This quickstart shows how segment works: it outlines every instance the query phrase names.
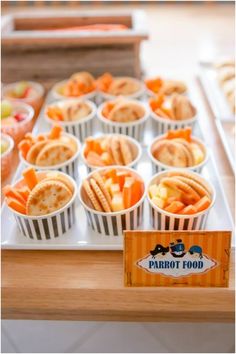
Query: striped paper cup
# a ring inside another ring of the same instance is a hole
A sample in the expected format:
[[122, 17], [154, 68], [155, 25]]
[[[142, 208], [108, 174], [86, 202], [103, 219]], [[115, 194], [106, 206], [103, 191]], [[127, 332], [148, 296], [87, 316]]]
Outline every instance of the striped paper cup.
[[[96, 113], [96, 105], [91, 101], [87, 100], [83, 101], [90, 106], [92, 111], [89, 115], [76, 121], [56, 121], [52, 119], [48, 116], [46, 112], [47, 108], [46, 107], [44, 116], [47, 122], [48, 122], [52, 125], [58, 124], [62, 127], [64, 131], [75, 136], [82, 142], [89, 136], [93, 133], [92, 132], [93, 124]], [[66, 100], [64, 100], [56, 102], [55, 102], [50, 105], [64, 104], [62, 103]], [[77, 102], [81, 101], [81, 99], [70, 99], [71, 102]]]
[[3, 122], [5, 120], [2, 120], [1, 128], [1, 132], [5, 134], [10, 135], [16, 144], [18, 144], [22, 138], [23, 138], [26, 133], [31, 131], [33, 127], [33, 122], [32, 120], [34, 116], [34, 112], [33, 108], [29, 105], [18, 101], [12, 101], [11, 103], [13, 107], [13, 110], [19, 113], [23, 113], [26, 114], [26, 118], [23, 120], [13, 125], [4, 125]]
[[[75, 203], [77, 195], [77, 186], [74, 180], [70, 177], [60, 172], [63, 175], [70, 181], [74, 188], [74, 192], [72, 197], [70, 201], [62, 208], [56, 211], [44, 216], [32, 216], [24, 215], [16, 211], [8, 206], [8, 207], [13, 214], [15, 218], [17, 224], [21, 232], [24, 236], [33, 240], [49, 240], [57, 238], [61, 236], [69, 230], [75, 222]], [[22, 185], [22, 179], [16, 182], [14, 186], [16, 187]], [[46, 173], [41, 171], [37, 173], [39, 176]], [[51, 170], [46, 172], [52, 172]]]
[[[130, 137], [124, 135], [118, 134], [112, 134], [108, 135], [102, 135], [94, 137], [95, 139], [97, 138], [101, 138], [111, 136], [116, 136], [121, 137], [127, 140], [133, 145], [136, 156], [135, 159], [129, 164], [125, 166], [127, 167], [133, 168], [135, 169], [141, 157], [142, 153], [142, 148], [140, 144], [134, 139]], [[84, 144], [82, 148], [82, 152], [81, 153], [82, 159], [87, 169], [88, 173], [89, 173], [95, 170], [96, 169], [101, 168], [101, 167], [90, 165], [87, 161], [86, 157], [84, 156], [85, 148], [86, 145]]]
[[[136, 99], [138, 100], [143, 98], [145, 93], [145, 86], [143, 82], [134, 78], [131, 78], [136, 82], [137, 82], [140, 87], [140, 89], [134, 93], [129, 95], [124, 95], [125, 98], [130, 99]], [[113, 95], [100, 90], [98, 93], [99, 97], [98, 97], [100, 102], [109, 101], [117, 99], [118, 96], [117, 95]], [[116, 78], [118, 78], [117, 76]]]
[[103, 116], [102, 112], [106, 103], [101, 104], [98, 108], [97, 114], [98, 118], [101, 123], [103, 132], [107, 134], [121, 134], [132, 137], [133, 138], [140, 142], [143, 140], [144, 132], [147, 119], [148, 120], [150, 113], [150, 109], [149, 111], [148, 105], [142, 102], [138, 102], [138, 104], [142, 105], [145, 111], [145, 115], [141, 118], [135, 121], [126, 123], [115, 122], [110, 120]]
[[8, 100], [22, 102], [27, 104], [31, 106], [34, 110], [34, 115], [37, 116], [43, 103], [43, 99], [45, 92], [45, 91], [44, 87], [40, 84], [36, 82], [31, 81], [27, 81], [30, 85], [35, 91], [36, 93], [37, 94], [31, 97], [21, 98], [14, 98], [10, 96], [10, 94], [14, 89], [17, 84], [19, 84], [19, 82], [14, 83], [10, 84], [4, 85], [3, 90], [3, 98]]
[[[166, 136], [162, 135], [154, 139], [150, 145], [149, 146], [147, 152], [152, 164], [152, 170], [153, 174], [159, 173], [159, 172], [168, 170], [172, 169], [176, 169], [176, 167], [170, 166], [163, 163], [159, 161], [153, 156], [152, 152], [152, 148], [155, 143], [159, 140], [163, 139]], [[204, 153], [205, 158], [204, 159], [200, 164], [194, 166], [183, 168], [183, 170], [187, 170], [192, 171], [197, 173], [201, 173], [203, 168], [207, 163], [208, 162], [209, 154], [208, 150], [205, 146], [203, 142], [199, 139], [193, 136], [192, 140], [193, 142], [198, 144], [201, 148]]]
[[[211, 195], [212, 201], [210, 205], [207, 209], [192, 215], [188, 215], [174, 214], [166, 211], [160, 208], [154, 204], [149, 196], [149, 191], [147, 193], [147, 197], [149, 205], [150, 215], [150, 219], [152, 227], [156, 230], [180, 230], [178, 231], [187, 230], [201, 230], [205, 229], [207, 218], [210, 210], [213, 206], [215, 202], [215, 198], [216, 194], [213, 186], [199, 175], [195, 173], [191, 172], [191, 174], [195, 175], [198, 179], [204, 183]], [[158, 183], [163, 177], [167, 176], [168, 171], [164, 171], [159, 173], [154, 176], [148, 184], [148, 191], [150, 186], [155, 183]], [[180, 169], [175, 169], [175, 171], [183, 171]]]
[[1, 155], [1, 179], [4, 180], [10, 174], [12, 166], [11, 161], [12, 163], [12, 155], [14, 146], [14, 142], [12, 138], [9, 135], [1, 134], [1, 141], [5, 140], [6, 141], [8, 145], [8, 149], [3, 153]]
[[81, 95], [77, 97], [73, 96], [66, 96], [60, 93], [60, 89], [61, 90], [63, 86], [65, 86], [68, 81], [69, 80], [64, 80], [55, 84], [52, 88], [52, 98], [55, 100], [75, 99], [77, 98], [85, 100], [89, 100], [93, 102], [94, 103], [96, 103], [97, 91], [95, 90], [86, 94]]
[[51, 166], [47, 166], [43, 167], [44, 166], [38, 166], [30, 163], [23, 157], [21, 153], [19, 153], [19, 156], [21, 161], [25, 166], [34, 168], [35, 170], [48, 171], [49, 169], [55, 171], [60, 171], [70, 176], [76, 180], [78, 178], [78, 174], [79, 156], [81, 148], [81, 145], [78, 139], [72, 135], [71, 134], [63, 133], [63, 135], [67, 136], [74, 141], [75, 145], [76, 145], [77, 149], [76, 153], [68, 160], [63, 163]]
[[174, 130], [183, 129], [189, 127], [193, 129], [197, 119], [197, 114], [196, 112], [195, 116], [190, 119], [180, 120], [174, 120], [161, 117], [156, 114], [150, 109], [150, 115], [152, 119], [153, 126], [156, 130], [155, 133], [159, 135], [159, 134], [163, 134], [167, 132], [169, 130]]
[[[96, 232], [102, 235], [114, 237], [123, 235], [123, 230], [134, 230], [138, 228], [142, 223], [143, 219], [143, 206], [146, 193], [145, 189], [141, 199], [135, 205], [128, 209], [123, 210], [118, 212], [100, 212], [90, 208], [84, 200], [85, 194], [81, 183], [79, 190], [79, 198], [82, 205], [85, 211], [88, 223], [89, 226]], [[137, 172], [130, 168], [118, 166], [111, 166], [118, 170], [127, 171], [131, 172], [141, 178], [144, 184], [143, 179]], [[100, 171], [110, 169], [106, 167], [100, 169]], [[93, 172], [88, 175], [87, 179], [91, 176]]]

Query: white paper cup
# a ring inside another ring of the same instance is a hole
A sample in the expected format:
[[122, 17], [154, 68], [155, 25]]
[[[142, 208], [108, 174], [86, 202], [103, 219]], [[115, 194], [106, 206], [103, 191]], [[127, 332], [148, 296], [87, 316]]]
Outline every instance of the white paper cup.
[[[91, 228], [96, 232], [102, 235], [113, 237], [119, 236], [123, 235], [123, 230], [135, 230], [142, 224], [143, 218], [143, 206], [146, 193], [145, 187], [144, 183], [144, 192], [142, 198], [135, 205], [128, 209], [123, 210], [118, 212], [109, 212], [111, 213], [103, 212], [99, 212], [95, 210], [90, 208], [84, 201], [83, 196], [83, 188], [81, 182], [79, 189], [79, 198], [82, 205], [85, 211], [88, 223]], [[113, 166], [112, 167], [118, 170], [127, 171], [134, 173], [143, 180], [141, 176], [137, 172], [130, 168]], [[110, 169], [111, 167], [100, 168], [100, 171]], [[93, 172], [88, 175], [88, 179], [90, 178]]]
[[[32, 120], [34, 116], [34, 109], [29, 105], [25, 103], [17, 101], [11, 101], [12, 107], [13, 107], [13, 111], [17, 111], [17, 112], [26, 114], [26, 118], [20, 122], [18, 122], [14, 125], [6, 125], [2, 124], [1, 127], [1, 132], [4, 134], [10, 135], [16, 144], [18, 144], [21, 139], [23, 138], [26, 133], [31, 131], [33, 127], [33, 122]], [[4, 120], [3, 118], [2, 123]]]
[[106, 103], [104, 101], [98, 108], [97, 112], [97, 116], [102, 126], [102, 129], [104, 133], [109, 134], [121, 134], [132, 137], [133, 138], [140, 142], [143, 140], [143, 137], [145, 129], [146, 122], [148, 119], [150, 115], [150, 111], [148, 105], [142, 102], [138, 102], [138, 104], [142, 105], [145, 111], [145, 115], [141, 118], [135, 121], [126, 123], [115, 122], [110, 120], [103, 116], [102, 112], [104, 107]]
[[35, 165], [30, 163], [23, 157], [21, 153], [19, 153], [19, 156], [22, 163], [27, 167], [31, 167], [35, 169], [35, 170], [46, 171], [50, 170], [55, 171], [60, 171], [70, 176], [74, 179], [76, 180], [78, 178], [78, 174], [79, 156], [81, 149], [81, 145], [77, 138], [70, 134], [64, 133], [63, 134], [63, 135], [68, 136], [71, 140], [72, 138], [77, 147], [77, 151], [76, 152], [71, 158], [63, 163], [51, 166], [46, 166], [44, 167]]
[[[68, 231], [72, 226], [75, 222], [75, 202], [77, 195], [77, 186], [75, 182], [72, 178], [68, 176], [63, 173], [62, 174], [69, 179], [74, 188], [74, 192], [72, 197], [70, 201], [62, 208], [56, 211], [44, 216], [32, 216], [24, 215], [16, 211], [8, 206], [8, 207], [14, 216], [21, 233], [26, 237], [33, 240], [42, 241], [54, 239], [59, 237]], [[21, 179], [16, 182], [14, 186], [16, 186], [23, 180]], [[42, 173], [40, 170], [38, 173]]]
[[9, 84], [4, 85], [3, 88], [2, 92], [3, 98], [14, 102], [22, 102], [27, 104], [31, 106], [34, 110], [35, 116], [38, 114], [41, 107], [43, 103], [43, 99], [45, 92], [45, 90], [43, 86], [39, 83], [32, 81], [28, 81], [26, 82], [30, 84], [30, 86], [34, 88], [37, 93], [34, 97], [18, 98], [9, 97], [10, 92], [12, 92], [16, 86], [16, 85], [20, 83], [21, 82], [17, 82]]
[[169, 130], [174, 130], [183, 129], [187, 127], [191, 127], [193, 129], [197, 119], [197, 114], [196, 112], [195, 116], [190, 119], [180, 120], [174, 120], [161, 117], [156, 114], [150, 108], [150, 115], [152, 119], [153, 126], [156, 130], [155, 133], [159, 135], [165, 133]]
[[[118, 134], [111, 134], [109, 135], [102, 135], [94, 137], [94, 139], [104, 138], [110, 136], [116, 136], [121, 137], [127, 140], [132, 144], [133, 144], [134, 148], [136, 151], [136, 158], [129, 164], [123, 167], [125, 167], [136, 168], [139, 161], [141, 157], [142, 153], [142, 148], [140, 144], [134, 139], [130, 137], [124, 135]], [[88, 174], [89, 173], [97, 169], [101, 168], [101, 167], [88, 164], [87, 160], [84, 155], [86, 144], [84, 143], [82, 147], [81, 153], [82, 159], [87, 169]], [[105, 167], [110, 167], [108, 166], [107, 166]]]
[[[52, 103], [46, 107], [44, 115], [46, 121], [50, 123], [52, 125], [59, 124], [66, 132], [76, 136], [82, 143], [87, 137], [92, 135], [94, 118], [95, 118], [96, 114], [96, 105], [91, 101], [87, 100], [83, 101], [90, 106], [92, 111], [89, 115], [79, 120], [75, 121], [56, 121], [48, 117], [47, 113], [46, 113], [48, 106], [53, 106], [58, 104], [62, 106], [64, 102], [68, 102], [68, 100], [64, 100], [60, 101], [57, 101]], [[82, 100], [80, 99], [70, 99], [71, 102], [79, 102]]]
[[[129, 95], [124, 95], [125, 98], [130, 99], [136, 99], [138, 100], [143, 98], [145, 93], [145, 86], [143, 82], [134, 78], [132, 78], [140, 87], [140, 89], [134, 93]], [[114, 100], [118, 97], [117, 95], [113, 95], [100, 90], [99, 89], [98, 93], [100, 101], [101, 102], [107, 101]], [[121, 77], [116, 77], [116, 79], [119, 78]]]
[[[159, 140], [163, 139], [165, 135], [162, 135], [155, 138], [148, 147], [147, 152], [152, 164], [152, 170], [153, 174], [160, 173], [158, 172], [174, 169], [176, 169], [176, 167], [170, 166], [165, 164], [161, 162], [156, 159], [155, 158], [152, 153], [152, 148], [155, 143]], [[208, 150], [204, 144], [201, 140], [195, 137], [192, 137], [192, 142], [197, 143], [201, 148], [203, 152], [205, 157], [203, 161], [199, 164], [194, 166], [183, 168], [183, 170], [187, 170], [192, 171], [197, 173], [201, 173], [203, 168], [207, 163], [208, 162], [209, 154]]]
[[[174, 230], [178, 231], [187, 230], [204, 230], [209, 212], [213, 206], [215, 202], [215, 198], [216, 194], [213, 186], [198, 174], [192, 172], [190, 173], [198, 177], [198, 179], [202, 181], [207, 188], [211, 195], [212, 201], [209, 207], [202, 211], [195, 214], [189, 215], [174, 214], [166, 211], [160, 208], [153, 203], [149, 195], [149, 187], [155, 183], [158, 183], [161, 179], [167, 175], [168, 171], [164, 171], [159, 173], [152, 177], [148, 184], [147, 191], [147, 197], [149, 205], [150, 215], [150, 220], [152, 227], [156, 230]], [[183, 171], [180, 169], [175, 169], [175, 171]]]
[[85, 100], [89, 100], [95, 103], [96, 103], [97, 91], [95, 90], [86, 94], [81, 95], [77, 97], [73, 96], [67, 96], [63, 95], [60, 93], [60, 89], [64, 86], [65, 86], [68, 81], [69, 80], [64, 80], [57, 83], [53, 86], [51, 91], [52, 93], [52, 98], [55, 100], [75, 99], [77, 98]]
[[9, 135], [1, 134], [1, 141], [3, 140], [7, 141], [8, 145], [8, 149], [3, 153], [1, 155], [1, 179], [3, 180], [10, 174], [12, 167], [12, 155], [14, 147], [14, 142], [12, 138]]

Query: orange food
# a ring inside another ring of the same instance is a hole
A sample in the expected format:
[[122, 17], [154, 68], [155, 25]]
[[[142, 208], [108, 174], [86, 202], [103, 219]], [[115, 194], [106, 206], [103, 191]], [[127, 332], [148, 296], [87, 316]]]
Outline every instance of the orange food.
[[132, 177], [126, 177], [123, 189], [123, 199], [125, 208], [129, 208], [136, 204], [140, 199], [142, 195], [142, 183], [136, 179], [135, 179]]
[[211, 200], [206, 196], [205, 196], [201, 198], [198, 202], [194, 204], [195, 209], [196, 207], [197, 212], [198, 212], [202, 211], [206, 209], [210, 206], [211, 202]]
[[183, 214], [187, 215], [196, 214], [197, 212], [197, 210], [195, 206], [190, 204], [191, 205], [186, 206], [186, 207], [179, 211], [179, 214]]
[[149, 102], [150, 106], [152, 109], [154, 111], [162, 106], [162, 105], [164, 101], [164, 99], [165, 99], [163, 94], [161, 94], [155, 97], [156, 98], [151, 98]]
[[9, 185], [7, 185], [3, 188], [3, 192], [5, 196], [9, 198], [13, 198], [19, 202], [20, 203], [25, 204], [25, 200], [23, 196], [19, 193], [19, 191]]
[[155, 93], [159, 93], [158, 92], [162, 86], [163, 84], [163, 80], [160, 78], [156, 78], [154, 79], [146, 80], [145, 83], [148, 89], [149, 89]]
[[113, 78], [111, 74], [109, 73], [105, 73], [97, 79], [96, 84], [98, 89], [102, 91], [108, 91], [109, 88], [113, 80]]
[[29, 139], [23, 139], [18, 145], [18, 149], [20, 150], [23, 157], [26, 158], [26, 156], [29, 150], [32, 145], [28, 140]]
[[182, 202], [178, 201], [174, 201], [172, 202], [166, 207], [165, 208], [166, 211], [173, 213], [177, 213], [184, 208], [184, 204]]
[[192, 130], [190, 127], [188, 127], [184, 129], [173, 130], [169, 130], [166, 134], [166, 138], [169, 139], [173, 139], [180, 138], [184, 139], [189, 142], [191, 142], [191, 138]]
[[51, 130], [48, 136], [49, 139], [58, 139], [60, 137], [62, 130], [63, 130], [61, 126], [57, 125], [55, 125]]
[[17, 189], [18, 193], [22, 196], [25, 201], [26, 202], [29, 196], [30, 192], [29, 188], [25, 187], [24, 187]]
[[59, 121], [63, 121], [63, 115], [61, 110], [59, 109], [61, 108], [55, 107], [57, 106], [51, 107], [49, 106], [47, 109], [47, 113], [48, 117], [54, 120]]
[[89, 165], [103, 167], [101, 166], [105, 166], [105, 164], [102, 160], [98, 153], [97, 153], [93, 151], [89, 151], [86, 158]]
[[27, 169], [22, 172], [24, 173], [22, 173], [26, 184], [29, 188], [31, 190], [37, 185], [38, 181], [37, 176], [34, 169], [31, 167], [27, 168]]
[[114, 107], [115, 105], [115, 103], [111, 102], [107, 102], [104, 107], [102, 112], [105, 117], [108, 118], [109, 116], [109, 114]]
[[26, 214], [26, 205], [22, 203], [17, 199], [10, 197], [7, 198], [7, 203], [9, 207], [10, 207], [16, 211], [22, 214]]

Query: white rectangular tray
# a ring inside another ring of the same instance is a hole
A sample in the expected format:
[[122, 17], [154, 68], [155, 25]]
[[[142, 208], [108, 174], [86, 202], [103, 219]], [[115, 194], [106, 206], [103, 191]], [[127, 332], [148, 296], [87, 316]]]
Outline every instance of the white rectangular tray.
[[229, 121], [234, 122], [234, 115], [230, 108], [229, 104], [226, 98], [222, 89], [219, 84], [217, 77], [217, 72], [212, 62], [199, 61], [199, 77], [205, 92], [211, 108], [213, 113], [216, 118], [222, 121]]
[[[60, 238], [51, 240], [40, 241], [28, 239], [21, 234], [16, 225], [14, 218], [5, 205], [3, 205], [2, 214], [2, 248], [11, 249], [20, 249], [71, 250], [81, 249], [86, 250], [123, 250], [123, 237], [115, 236], [116, 237], [102, 236], [92, 231], [87, 225], [86, 217], [82, 207], [77, 202], [76, 213], [76, 222], [72, 229]], [[207, 165], [203, 170], [203, 175], [206, 179], [211, 181], [215, 187], [217, 196], [215, 204], [209, 215], [206, 227], [207, 230], [234, 230], [231, 214], [221, 185], [220, 180], [214, 160], [211, 156]], [[138, 171], [144, 178], [146, 182], [150, 179], [152, 174], [150, 161], [148, 159], [146, 148], [147, 145], [155, 135], [150, 121], [146, 128], [142, 159], [138, 165]], [[43, 114], [44, 108], [43, 108], [33, 131], [34, 135], [40, 132], [48, 131], [49, 127], [48, 123], [44, 121]], [[147, 205], [147, 201], [145, 201], [143, 229], [147, 230], [152, 228], [149, 222], [149, 211]], [[198, 107], [199, 114], [204, 116], [201, 110], [203, 106], [196, 94], [197, 87], [193, 86], [193, 89], [189, 91], [193, 93], [194, 100]], [[86, 168], [80, 162], [79, 171], [80, 179], [86, 177]], [[202, 133], [198, 124], [194, 131], [194, 135], [198, 136], [203, 139]], [[21, 175], [22, 165], [19, 165], [15, 175], [14, 180], [18, 179]], [[50, 94], [45, 102], [51, 101]], [[94, 131], [98, 132], [100, 127], [95, 127]]]
[[199, 64], [199, 77], [208, 101], [215, 118], [216, 118], [216, 125], [226, 153], [232, 169], [235, 174], [235, 151], [234, 153], [235, 135], [234, 127], [235, 121], [234, 115], [232, 112], [225, 96], [218, 82], [216, 70], [211, 62], [207, 62], [201, 61]]

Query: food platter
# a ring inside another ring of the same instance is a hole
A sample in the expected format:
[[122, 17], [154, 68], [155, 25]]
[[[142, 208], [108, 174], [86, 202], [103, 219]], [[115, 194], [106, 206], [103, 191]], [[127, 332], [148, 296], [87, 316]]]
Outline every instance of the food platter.
[[199, 77], [208, 101], [215, 118], [216, 118], [216, 125], [224, 147], [229, 161], [234, 172], [235, 170], [235, 160], [234, 147], [235, 141], [234, 120], [234, 116], [231, 110], [224, 94], [218, 82], [217, 77], [217, 73], [212, 63], [208, 62], [201, 61], [199, 67]]
[[[21, 235], [13, 217], [4, 203], [2, 210], [2, 248], [15, 249], [23, 249], [74, 250], [123, 250], [123, 237], [119, 236], [102, 236], [91, 230], [87, 223], [86, 216], [82, 207], [77, 200], [76, 211], [76, 223], [67, 233], [57, 239], [45, 240], [31, 240]], [[216, 192], [216, 201], [214, 206], [210, 213], [206, 226], [206, 230], [233, 230], [233, 223], [227, 202], [221, 184], [220, 179], [214, 159], [210, 151], [210, 157], [207, 165], [203, 168], [202, 175], [214, 185]], [[147, 152], [147, 146], [156, 135], [151, 123], [151, 119], [148, 120], [145, 132], [144, 141], [142, 145], [143, 151], [142, 157], [137, 167], [138, 172], [143, 176], [145, 182], [148, 182], [152, 176], [152, 167]], [[44, 119], [44, 113], [45, 105], [52, 101], [51, 93], [49, 93], [33, 131], [34, 134], [45, 132], [50, 129], [49, 123]], [[198, 96], [196, 87], [193, 83], [189, 83], [190, 95], [198, 108], [199, 116], [204, 115], [202, 103]], [[144, 210], [144, 220], [141, 228], [147, 230], [151, 230], [149, 211], [147, 201], [145, 201]], [[87, 174], [87, 169], [80, 158], [79, 169], [79, 177], [78, 184]], [[200, 119], [193, 131], [194, 135], [204, 140], [200, 125]], [[24, 167], [20, 164], [13, 179], [18, 180]], [[94, 128], [95, 135], [101, 133], [100, 127], [97, 119]]]

